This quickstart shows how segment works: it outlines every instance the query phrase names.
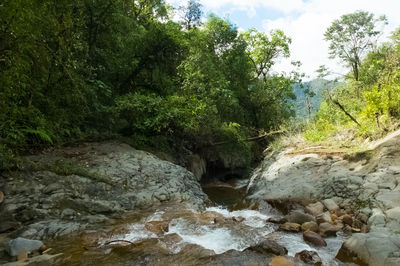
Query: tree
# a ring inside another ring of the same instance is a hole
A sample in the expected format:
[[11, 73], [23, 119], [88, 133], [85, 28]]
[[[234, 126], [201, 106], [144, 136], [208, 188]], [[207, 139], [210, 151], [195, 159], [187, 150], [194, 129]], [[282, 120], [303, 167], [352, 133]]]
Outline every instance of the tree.
[[253, 65], [256, 78], [261, 78], [266, 82], [271, 67], [275, 64], [275, 60], [280, 57], [289, 57], [290, 54], [289, 49], [289, 44], [291, 43], [291, 39], [284, 34], [281, 30], [275, 30], [271, 31], [269, 35], [263, 32], [260, 32], [254, 29], [251, 29], [243, 34], [244, 38], [248, 44], [247, 54], [249, 58]]
[[183, 13], [181, 16], [184, 22], [185, 27], [188, 31], [189, 30], [196, 27], [200, 25], [203, 12], [202, 11], [202, 5], [196, 0], [189, 0], [187, 4], [187, 6], [180, 7], [179, 10]]
[[385, 15], [375, 19], [373, 14], [363, 11], [357, 11], [353, 13], [344, 15], [339, 19], [334, 21], [324, 34], [326, 40], [330, 42], [329, 50], [331, 58], [338, 58], [348, 65], [352, 68], [354, 80], [358, 82], [359, 76], [359, 66], [364, 55], [372, 48], [376, 41], [376, 38], [380, 36], [381, 32], [379, 29], [379, 24], [388, 24]]

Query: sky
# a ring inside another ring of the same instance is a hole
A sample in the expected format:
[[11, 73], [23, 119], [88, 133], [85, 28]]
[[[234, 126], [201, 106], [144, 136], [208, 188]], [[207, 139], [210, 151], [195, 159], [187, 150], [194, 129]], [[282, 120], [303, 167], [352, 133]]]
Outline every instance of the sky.
[[[279, 29], [284, 31], [286, 35], [292, 38], [291, 51], [291, 57], [286, 60], [282, 60], [276, 65], [274, 70], [278, 72], [284, 71], [289, 72], [292, 68], [290, 62], [300, 60], [302, 63], [301, 71], [305, 73], [309, 77], [305, 79], [312, 79], [316, 77], [315, 71], [321, 65], [325, 65], [333, 72], [341, 74], [345, 74], [348, 70], [343, 67], [340, 61], [329, 59], [328, 44], [324, 39], [324, 33], [334, 20], [340, 18], [341, 15], [350, 13], [360, 10], [372, 12], [377, 18], [381, 15], [386, 15], [389, 23], [384, 29], [384, 33], [380, 40], [385, 41], [390, 34], [400, 25], [400, 0], [198, 0], [203, 6], [204, 14], [214, 13], [223, 18], [227, 18], [231, 23], [236, 25], [239, 29], [244, 30], [251, 28], [255, 28], [261, 31], [269, 32], [274, 29]], [[186, 0], [165, 0], [173, 6], [185, 5]]]

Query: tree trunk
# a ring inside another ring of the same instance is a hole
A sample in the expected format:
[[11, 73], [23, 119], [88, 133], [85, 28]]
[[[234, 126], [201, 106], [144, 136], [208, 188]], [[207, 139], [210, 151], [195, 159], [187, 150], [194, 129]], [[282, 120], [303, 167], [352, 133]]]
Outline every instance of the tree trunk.
[[333, 97], [329, 96], [332, 102], [338, 106], [346, 115], [347, 116], [354, 122], [359, 126], [361, 127], [361, 125], [351, 114], [347, 112], [345, 108], [339, 103], [340, 102], [331, 98]]

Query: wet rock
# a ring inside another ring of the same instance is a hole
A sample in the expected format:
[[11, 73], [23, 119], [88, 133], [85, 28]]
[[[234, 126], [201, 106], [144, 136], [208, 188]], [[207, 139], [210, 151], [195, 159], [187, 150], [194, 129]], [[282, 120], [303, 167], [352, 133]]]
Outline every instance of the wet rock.
[[278, 257], [274, 257], [268, 265], [269, 266], [294, 266], [295, 264], [290, 260], [282, 256], [276, 256]]
[[214, 219], [214, 223], [219, 224], [224, 224], [226, 221], [225, 217], [215, 217]]
[[326, 199], [322, 201], [325, 207], [330, 211], [336, 211], [340, 209], [339, 207], [333, 199]]
[[322, 223], [319, 225], [319, 229], [320, 233], [323, 237], [336, 236], [336, 234], [341, 228], [337, 226], [327, 223]]
[[232, 217], [232, 221], [239, 223], [244, 221], [246, 219], [243, 217]]
[[350, 215], [346, 214], [341, 217], [341, 218], [343, 222], [345, 225], [350, 225], [350, 227], [353, 223], [353, 219]]
[[315, 222], [315, 218], [311, 215], [298, 210], [295, 210], [290, 213], [290, 214], [286, 216], [287, 220], [292, 223], [303, 224], [303, 223], [312, 221]]
[[173, 234], [166, 234], [163, 239], [168, 242], [177, 242], [175, 243], [182, 241], [182, 236], [181, 238], [178, 234], [174, 233], [171, 233]]
[[301, 229], [303, 232], [308, 231], [318, 232], [319, 228], [317, 223], [315, 222], [306, 222], [301, 225]]
[[218, 220], [221, 221], [226, 218], [220, 213], [212, 211], [207, 211], [202, 213], [197, 216], [198, 221], [203, 224], [208, 224], [215, 223], [217, 219]]
[[310, 214], [314, 216], [317, 216], [323, 213], [324, 207], [324, 205], [320, 202], [315, 202], [317, 203], [310, 204], [305, 207], [306, 211]]
[[310, 231], [307, 231], [303, 233], [303, 238], [306, 242], [311, 244], [312, 245], [319, 247], [323, 246], [327, 246], [327, 244], [325, 240], [318, 234], [314, 232]]
[[145, 228], [151, 232], [159, 236], [164, 234], [165, 233], [169, 231], [169, 226], [168, 222], [160, 221], [152, 221], [147, 223], [146, 222]]
[[286, 217], [273, 217], [269, 218], [265, 221], [272, 223], [278, 224], [282, 224], [288, 222]]
[[199, 263], [183, 264], [172, 264], [175, 265], [200, 265], [225, 266], [229, 265], [256, 266], [263, 266], [267, 265], [271, 260], [271, 258], [260, 253], [246, 249], [245, 251], [230, 250], [220, 254], [210, 257], [204, 257]]
[[295, 258], [297, 258], [303, 262], [309, 264], [311, 264], [315, 266], [320, 266], [322, 265], [322, 261], [317, 252], [313, 251], [304, 250], [300, 252], [295, 254]]
[[287, 222], [285, 223], [281, 225], [280, 224], [279, 230], [283, 231], [292, 232], [299, 232], [301, 227], [301, 225], [296, 223], [293, 223]]
[[22, 253], [29, 253], [36, 250], [39, 250], [40, 247], [44, 245], [42, 241], [36, 240], [27, 239], [19, 237], [17, 238], [9, 241], [7, 249], [10, 255], [13, 256], [17, 256]]
[[264, 254], [269, 255], [267, 254], [281, 255], [285, 255], [288, 253], [287, 249], [273, 240], [265, 239], [267, 240], [265, 240], [254, 246], [248, 248], [248, 250], [255, 251]]

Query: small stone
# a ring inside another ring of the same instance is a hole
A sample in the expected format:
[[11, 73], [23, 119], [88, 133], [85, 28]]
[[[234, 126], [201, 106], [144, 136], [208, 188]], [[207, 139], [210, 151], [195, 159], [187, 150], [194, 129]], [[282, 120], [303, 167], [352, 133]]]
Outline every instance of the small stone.
[[320, 232], [323, 237], [336, 236], [336, 234], [341, 228], [338, 227], [328, 223], [321, 223], [319, 226], [319, 228]]
[[327, 199], [323, 200], [323, 203], [328, 210], [331, 211], [335, 211], [339, 209], [339, 207], [335, 202], [333, 199]]
[[287, 222], [285, 223], [281, 225], [280, 225], [279, 229], [283, 231], [292, 232], [299, 232], [300, 230], [301, 225], [296, 223], [293, 223]]
[[323, 213], [324, 207], [324, 205], [320, 202], [315, 202], [317, 203], [310, 204], [305, 207], [307, 213], [308, 213], [314, 216], [317, 216]]
[[303, 232], [308, 231], [318, 232], [319, 228], [317, 223], [315, 222], [306, 222], [301, 225], [301, 229]]
[[306, 242], [318, 247], [325, 246], [327, 246], [327, 244], [325, 240], [318, 234], [314, 232], [310, 231], [307, 231], [303, 233], [303, 238]]
[[334, 223], [336, 221], [338, 217], [337, 216], [335, 213], [332, 213], [331, 215], [331, 219]]
[[4, 199], [4, 194], [1, 190], [0, 192], [0, 203], [2, 203]]
[[275, 256], [268, 265], [269, 266], [294, 266], [295, 264], [293, 262], [282, 256]]
[[295, 258], [297, 258], [305, 263], [310, 264], [316, 266], [320, 266], [322, 265], [322, 261], [318, 254], [314, 251], [303, 250], [302, 252], [296, 253]]
[[353, 219], [350, 215], [346, 214], [341, 217], [341, 218], [344, 224], [349, 225], [351, 226], [353, 223]]

